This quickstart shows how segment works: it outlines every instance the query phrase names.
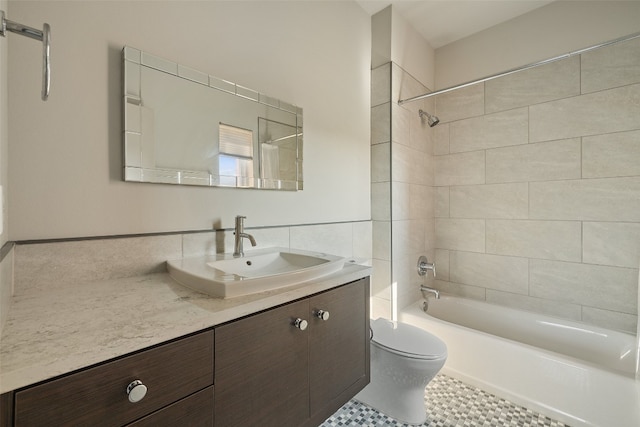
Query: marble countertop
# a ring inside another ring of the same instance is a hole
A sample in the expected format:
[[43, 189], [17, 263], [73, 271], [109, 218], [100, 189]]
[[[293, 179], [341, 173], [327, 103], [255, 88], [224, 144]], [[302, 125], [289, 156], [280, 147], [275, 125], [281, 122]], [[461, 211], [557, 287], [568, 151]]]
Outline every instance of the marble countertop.
[[83, 283], [56, 283], [46, 290], [39, 288], [14, 296], [7, 321], [0, 337], [0, 393], [10, 391], [182, 336], [341, 285], [371, 275], [371, 267], [347, 263], [341, 271], [308, 283], [273, 291], [229, 299], [218, 299], [188, 289], [177, 283], [166, 272], [122, 279]]

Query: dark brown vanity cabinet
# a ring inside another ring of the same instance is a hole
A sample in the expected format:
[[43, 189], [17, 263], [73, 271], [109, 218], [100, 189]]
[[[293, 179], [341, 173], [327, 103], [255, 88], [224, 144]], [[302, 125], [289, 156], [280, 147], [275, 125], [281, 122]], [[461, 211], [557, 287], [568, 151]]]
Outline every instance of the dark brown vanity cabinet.
[[[171, 419], [181, 420], [181, 414], [188, 412], [188, 419], [204, 420], [203, 425], [213, 425], [213, 413], [211, 406], [213, 399], [213, 330], [204, 332], [90, 368], [13, 393], [13, 426], [121, 426], [139, 420], [139, 425], [178, 425], [166, 422]], [[129, 400], [140, 398], [140, 389], [131, 392], [139, 395], [128, 394], [129, 385], [138, 379], [146, 389], [146, 394], [135, 403]]]
[[215, 371], [216, 392], [215, 397], [215, 423], [216, 427], [237, 426], [289, 426], [318, 425], [365, 386], [369, 381], [369, 324], [368, 293], [369, 279], [365, 278], [310, 297], [306, 299], [278, 307], [216, 328], [215, 345], [216, 366]]
[[[365, 278], [339, 287], [189, 336], [32, 386], [0, 395], [0, 426], [136, 426], [216, 426], [220, 427], [251, 426], [317, 426], [369, 382], [369, 279]], [[134, 404], [130, 401], [138, 391], [137, 379], [146, 387], [146, 394]]]

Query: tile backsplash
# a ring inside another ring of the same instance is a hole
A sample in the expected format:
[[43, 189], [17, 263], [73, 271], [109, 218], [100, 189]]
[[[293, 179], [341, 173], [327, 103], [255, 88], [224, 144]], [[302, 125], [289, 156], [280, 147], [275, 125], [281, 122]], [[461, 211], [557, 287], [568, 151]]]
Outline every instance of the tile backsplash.
[[[218, 231], [139, 236], [128, 236], [98, 239], [28, 243], [18, 243], [15, 247], [14, 294], [18, 296], [28, 290], [55, 291], [56, 284], [75, 282], [80, 286], [85, 282], [116, 279], [166, 271], [165, 260], [209, 255], [233, 251], [234, 239], [233, 230], [218, 230]], [[245, 228], [246, 232], [253, 235], [257, 243], [256, 249], [278, 246], [283, 247], [330, 253], [355, 259], [364, 264], [371, 264], [371, 221], [357, 221], [351, 222], [259, 228]], [[247, 241], [245, 250], [249, 250], [250, 246]]]
[[638, 316], [638, 266], [640, 262], [640, 40], [636, 39], [437, 96], [435, 110], [442, 123], [434, 131], [434, 173], [436, 256], [440, 274], [435, 286], [445, 291], [514, 307], [533, 310], [615, 329], [636, 332]]

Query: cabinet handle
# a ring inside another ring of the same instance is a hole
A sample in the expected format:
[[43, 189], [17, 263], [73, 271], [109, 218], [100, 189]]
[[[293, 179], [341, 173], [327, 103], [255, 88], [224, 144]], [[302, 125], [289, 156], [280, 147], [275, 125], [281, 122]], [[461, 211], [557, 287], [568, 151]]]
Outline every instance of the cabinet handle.
[[314, 313], [316, 317], [324, 321], [326, 321], [329, 319], [330, 315], [331, 314], [327, 311], [323, 310], [318, 310], [314, 312]]
[[308, 324], [309, 323], [305, 320], [298, 318], [296, 318], [293, 323], [293, 325], [297, 328], [301, 330], [305, 330], [307, 328]]
[[147, 387], [139, 380], [135, 380], [129, 384], [126, 391], [128, 396], [129, 402], [136, 403], [142, 400], [145, 396], [147, 392]]

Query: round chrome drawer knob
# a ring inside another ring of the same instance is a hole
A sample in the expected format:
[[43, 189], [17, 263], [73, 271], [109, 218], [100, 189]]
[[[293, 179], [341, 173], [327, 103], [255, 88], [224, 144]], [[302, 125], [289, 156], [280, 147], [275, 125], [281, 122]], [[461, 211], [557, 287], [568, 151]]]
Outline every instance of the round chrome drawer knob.
[[315, 313], [316, 317], [322, 320], [326, 321], [329, 319], [330, 315], [331, 314], [327, 311], [323, 310], [317, 310]]
[[128, 385], [127, 389], [127, 393], [129, 401], [133, 403], [136, 403], [142, 400], [145, 396], [147, 392], [147, 387], [139, 380], [135, 380]]
[[296, 320], [295, 318], [293, 325], [297, 328], [301, 330], [306, 330], [308, 323], [307, 321], [299, 318], [297, 318]]

